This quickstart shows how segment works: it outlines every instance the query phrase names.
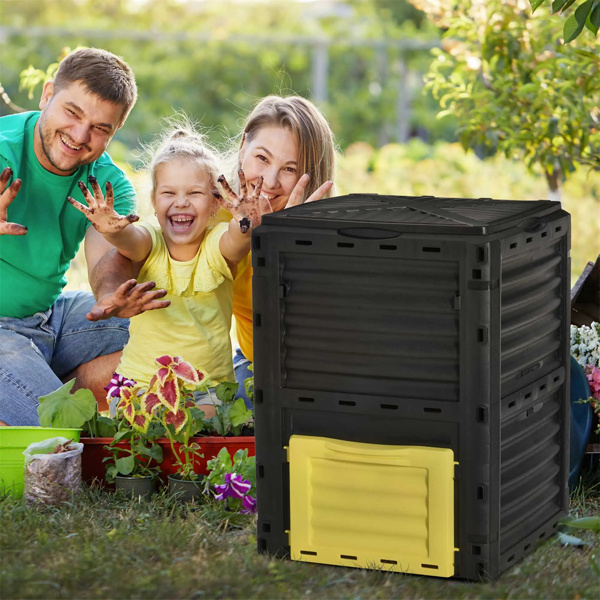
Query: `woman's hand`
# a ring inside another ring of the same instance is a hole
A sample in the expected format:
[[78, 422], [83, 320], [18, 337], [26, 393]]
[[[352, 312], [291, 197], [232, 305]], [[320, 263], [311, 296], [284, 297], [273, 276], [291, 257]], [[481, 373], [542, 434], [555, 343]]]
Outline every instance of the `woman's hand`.
[[[287, 203], [284, 209], [290, 208], [302, 204], [302, 199], [307, 185], [310, 179], [310, 175], [306, 173], [299, 179], [290, 195]], [[312, 195], [303, 202], [308, 203], [322, 199], [325, 195], [333, 186], [333, 181], [327, 181], [320, 186]]]
[[236, 194], [227, 181], [224, 175], [219, 176], [218, 182], [222, 187], [226, 198], [221, 195], [217, 189], [213, 190], [213, 194], [220, 204], [230, 212], [238, 223], [242, 233], [247, 233], [250, 229], [258, 226], [261, 222], [262, 214], [272, 212], [269, 202], [261, 194], [263, 178], [259, 177], [253, 193], [249, 196], [247, 184], [243, 170], [239, 169], [238, 173], [240, 185], [240, 195]]
[[103, 235], [116, 233], [122, 230], [132, 223], [138, 221], [139, 217], [133, 214], [123, 216], [118, 214], [113, 208], [114, 202], [114, 196], [112, 186], [109, 181], [106, 184], [106, 200], [95, 177], [90, 176], [89, 181], [92, 187], [93, 192], [93, 196], [85, 185], [83, 181], [79, 181], [78, 184], [88, 204], [87, 207], [69, 196], [66, 198], [72, 205], [86, 216], [96, 230]]

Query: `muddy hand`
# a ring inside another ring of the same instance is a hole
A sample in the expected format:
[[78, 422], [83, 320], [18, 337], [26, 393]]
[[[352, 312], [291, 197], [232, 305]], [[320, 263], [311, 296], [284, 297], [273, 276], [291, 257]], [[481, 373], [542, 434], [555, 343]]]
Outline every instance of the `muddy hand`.
[[223, 194], [217, 189], [212, 189], [213, 196], [218, 200], [219, 204], [225, 208], [228, 211], [233, 213], [239, 204], [240, 198], [231, 187], [224, 175], [220, 175], [217, 180], [222, 189]]
[[272, 212], [270, 205], [266, 199], [261, 194], [263, 178], [259, 177], [255, 188], [251, 196], [248, 191], [248, 185], [243, 170], [239, 169], [238, 173], [240, 185], [240, 195], [238, 196], [232, 189], [223, 175], [218, 178], [218, 181], [221, 185], [227, 198], [224, 198], [217, 190], [213, 190], [213, 194], [226, 209], [230, 212], [239, 224], [241, 232], [245, 234], [252, 228], [258, 226], [261, 221], [261, 216], [266, 212]]
[[7, 217], [8, 207], [14, 200], [21, 187], [21, 179], [16, 179], [10, 186], [6, 187], [11, 177], [13, 172], [10, 167], [6, 167], [0, 175], [0, 235], [25, 235], [27, 232], [27, 227], [16, 223], [8, 222]]
[[88, 205], [87, 207], [69, 196], [66, 198], [73, 206], [85, 215], [99, 233], [105, 234], [116, 233], [120, 231], [132, 223], [139, 220], [138, 216], [131, 214], [124, 216], [118, 214], [113, 208], [114, 202], [114, 196], [112, 186], [109, 181], [106, 184], [106, 200], [104, 197], [96, 178], [90, 175], [89, 180], [92, 187], [93, 196], [82, 180], [78, 184]]
[[155, 283], [151, 281], [138, 284], [134, 278], [120, 285], [114, 292], [101, 297], [86, 316], [89, 321], [97, 321], [114, 317], [130, 318], [146, 311], [165, 308], [171, 304], [170, 300], [159, 300], [168, 294], [164, 289], [154, 290]]

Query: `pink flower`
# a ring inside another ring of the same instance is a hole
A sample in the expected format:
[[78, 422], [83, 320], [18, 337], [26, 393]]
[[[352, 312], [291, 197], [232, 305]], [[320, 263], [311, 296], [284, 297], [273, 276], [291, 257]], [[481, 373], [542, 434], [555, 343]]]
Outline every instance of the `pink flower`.
[[600, 368], [595, 366], [590, 365], [586, 365], [585, 371], [592, 395], [595, 400], [600, 400]]

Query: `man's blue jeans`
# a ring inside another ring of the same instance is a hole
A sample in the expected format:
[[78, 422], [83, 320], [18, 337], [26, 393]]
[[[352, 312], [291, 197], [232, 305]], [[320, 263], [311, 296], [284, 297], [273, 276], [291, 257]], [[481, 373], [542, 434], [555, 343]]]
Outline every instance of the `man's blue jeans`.
[[95, 358], [122, 350], [128, 339], [128, 320], [115, 318], [96, 322], [89, 321], [84, 317], [96, 301], [90, 292], [64, 292], [49, 310], [23, 318], [0, 317], [0, 420], [9, 425], [18, 426], [39, 425], [37, 410], [39, 397], [55, 390], [62, 385], [61, 379], [83, 364]]

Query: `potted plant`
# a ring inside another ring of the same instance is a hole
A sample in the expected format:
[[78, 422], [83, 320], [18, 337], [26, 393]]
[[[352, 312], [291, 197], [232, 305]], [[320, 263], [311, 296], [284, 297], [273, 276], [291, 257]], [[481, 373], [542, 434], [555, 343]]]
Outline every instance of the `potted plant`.
[[242, 514], [256, 514], [256, 485], [255, 456], [248, 456], [248, 450], [238, 450], [232, 458], [225, 446], [219, 452], [217, 456], [208, 462], [209, 472], [207, 476], [205, 485], [207, 493], [211, 492], [216, 500], [223, 502], [226, 510], [238, 512]]
[[[164, 356], [157, 359], [157, 375], [145, 393], [148, 397], [140, 407], [138, 416], [148, 420], [149, 432], [162, 434], [152, 441], [162, 447], [161, 478], [167, 484], [169, 475], [186, 470], [201, 475], [207, 474], [207, 460], [216, 456], [221, 448], [227, 447], [232, 455], [238, 450], [247, 448], [249, 455], [254, 455], [253, 414], [245, 406], [242, 399], [235, 399], [237, 384], [227, 382], [217, 385], [213, 393], [220, 403], [215, 406], [216, 415], [209, 419], [204, 418], [204, 413], [191, 404], [191, 391], [206, 388], [204, 373], [196, 371], [179, 357]], [[111, 445], [126, 449], [129, 439], [119, 436], [114, 440], [119, 420], [116, 414], [116, 406], [121, 400], [121, 389], [135, 386], [136, 382], [116, 373], [105, 388], [112, 417], [101, 415], [95, 417], [97, 425], [86, 427], [91, 434], [81, 438], [84, 448], [82, 463], [82, 479], [90, 484], [94, 479], [106, 486], [104, 460], [111, 455], [107, 447]], [[173, 399], [176, 391], [179, 395], [179, 406], [183, 406], [183, 412], [177, 415], [168, 406], [175, 406]], [[246, 381], [247, 392], [252, 396], [252, 377]], [[161, 401], [157, 388], [164, 388]], [[197, 374], [197, 381], [193, 373]]]
[[162, 447], [155, 441], [163, 434], [163, 428], [149, 420], [144, 412], [142, 391], [139, 385], [120, 386], [119, 395], [112, 400], [111, 408], [114, 412], [119, 427], [109, 445], [104, 448], [111, 454], [102, 461], [108, 463], [106, 467], [106, 478], [109, 483], [114, 483], [116, 488], [125, 490], [127, 494], [132, 496], [149, 497], [154, 491], [160, 469], [158, 465], [162, 460]]
[[[158, 371], [143, 397], [147, 415], [163, 424], [165, 429], [165, 438], [157, 440], [163, 448], [163, 460], [161, 467], [163, 478], [168, 480], [168, 476], [175, 475], [171, 479], [195, 480], [206, 473], [208, 459], [215, 456], [223, 446], [234, 452], [239, 449], [247, 449], [254, 454], [254, 440], [253, 431], [253, 414], [245, 407], [243, 399], [235, 399], [237, 384], [230, 382], [219, 383], [213, 392], [208, 392], [205, 373], [196, 370], [180, 357], [163, 356], [157, 359]], [[198, 408], [193, 400], [193, 391], [203, 390], [210, 395], [214, 394], [218, 401], [215, 405], [215, 416], [207, 420], [202, 410]]]
[[191, 438], [204, 425], [204, 413], [196, 405], [193, 398], [193, 392], [201, 387], [206, 378], [204, 373], [195, 369], [192, 365], [181, 358], [166, 355], [156, 359], [158, 371], [151, 381], [148, 389], [141, 397], [141, 409], [149, 423], [158, 422], [162, 427], [172, 452], [174, 472], [168, 475], [169, 489], [180, 496], [182, 500], [187, 501], [202, 493], [201, 485], [203, 476], [199, 471], [199, 463], [203, 456], [200, 445]]

